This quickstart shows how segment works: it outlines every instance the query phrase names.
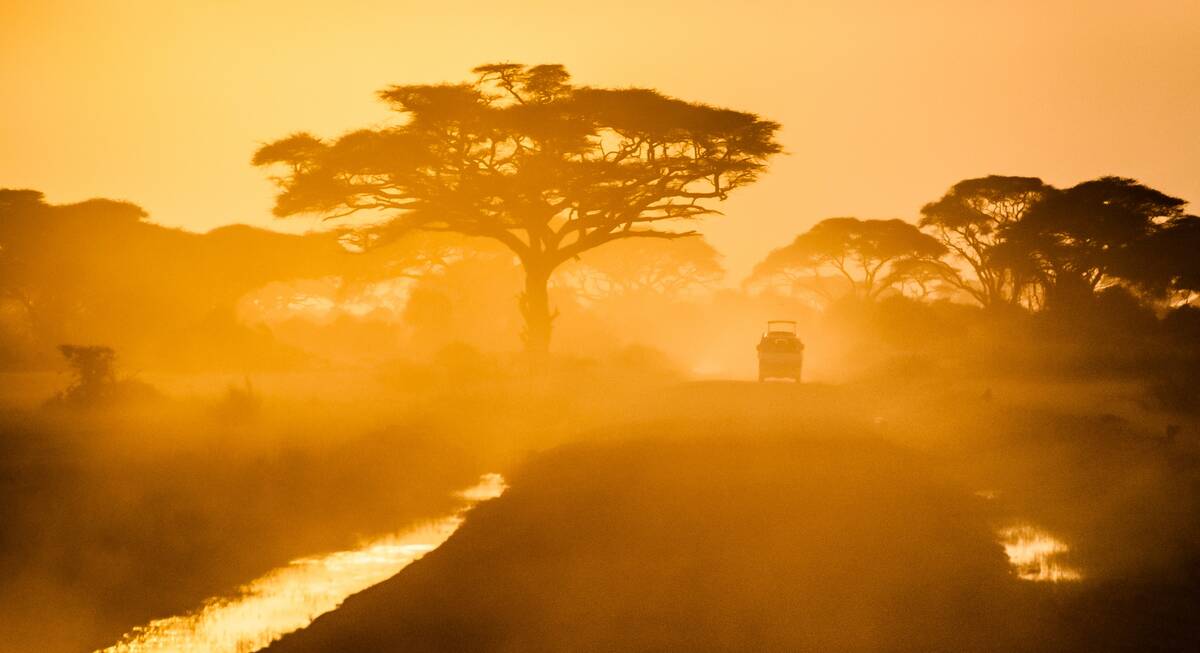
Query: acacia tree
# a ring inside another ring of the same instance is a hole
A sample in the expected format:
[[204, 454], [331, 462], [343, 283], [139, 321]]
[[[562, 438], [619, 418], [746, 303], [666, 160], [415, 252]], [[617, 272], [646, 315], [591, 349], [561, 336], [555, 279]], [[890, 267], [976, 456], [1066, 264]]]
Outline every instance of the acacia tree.
[[473, 83], [393, 86], [379, 92], [379, 97], [404, 118], [398, 126], [354, 131], [330, 141], [303, 132], [260, 147], [252, 160], [256, 166], [281, 165], [286, 172], [276, 180], [281, 188], [274, 211], [279, 217], [311, 212], [331, 219], [362, 211], [381, 212], [389, 218], [392, 232], [416, 228], [495, 238], [514, 252], [524, 268], [525, 287], [519, 303], [526, 322], [526, 347], [535, 354], [547, 351], [553, 319], [546, 286], [553, 271], [564, 262], [605, 243], [627, 238], [680, 238], [694, 232], [663, 229], [661, 224], [717, 213], [711, 204], [757, 179], [769, 156], [781, 150], [774, 137], [779, 125], [752, 114], [673, 99], [650, 89], [608, 89], [573, 86], [563, 66], [504, 63], [479, 66]]
[[1103, 288], [1121, 283], [1132, 285], [1148, 285], [1159, 279], [1168, 283], [1195, 253], [1176, 246], [1185, 241], [1189, 222], [1184, 219], [1185, 200], [1169, 196], [1129, 178], [1104, 177], [1084, 182], [1065, 190], [1054, 190], [1032, 207], [1024, 218], [1006, 229], [1009, 248], [1023, 252], [1035, 262], [1047, 301], [1064, 300], [1076, 295], [1089, 296]]
[[1033, 280], [1033, 271], [1027, 261], [1012, 255], [1017, 253], [1005, 247], [1004, 239], [1007, 229], [1023, 219], [1027, 212], [1051, 189], [1038, 178], [990, 175], [982, 178], [966, 179], [955, 184], [938, 201], [925, 204], [919, 226], [928, 230], [952, 253], [953, 257], [968, 266], [975, 279], [965, 279], [952, 268], [943, 267], [945, 281], [966, 292], [985, 307], [1019, 302], [1024, 291]]
[[824, 282], [832, 277], [841, 276], [851, 295], [872, 301], [887, 289], [901, 282], [907, 273], [921, 268], [910, 263], [918, 259], [935, 265], [946, 249], [933, 237], [921, 232], [916, 226], [901, 220], [861, 220], [850, 216], [822, 220], [788, 245], [772, 251], [755, 269], [750, 280], [784, 278], [793, 286], [812, 290], [828, 301], [835, 298]]

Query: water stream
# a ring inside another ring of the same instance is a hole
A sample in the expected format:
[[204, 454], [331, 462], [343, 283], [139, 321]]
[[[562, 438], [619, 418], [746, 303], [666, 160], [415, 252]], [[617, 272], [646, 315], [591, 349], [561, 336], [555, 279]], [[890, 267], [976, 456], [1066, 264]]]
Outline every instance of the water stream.
[[[187, 614], [156, 620], [132, 630], [117, 643], [96, 653], [249, 653], [260, 650], [286, 634], [305, 627], [317, 617], [338, 607], [347, 596], [384, 581], [444, 542], [459, 527], [472, 504], [499, 496], [507, 486], [499, 474], [486, 474], [477, 485], [457, 494], [470, 503], [458, 512], [416, 528], [370, 541], [355, 549], [298, 559], [242, 586], [233, 596], [208, 599], [199, 609]], [[998, 537], [1018, 577], [1027, 581], [1054, 582], [1080, 580], [1080, 572], [1064, 563], [1061, 556], [1070, 550], [1067, 545], [1045, 531], [1026, 523], [999, 530]]]
[[97, 653], [249, 653], [260, 650], [286, 634], [307, 626], [317, 617], [338, 607], [346, 597], [385, 580], [441, 544], [459, 527], [472, 504], [499, 496], [507, 486], [499, 474], [487, 474], [474, 486], [458, 493], [469, 505], [456, 513], [417, 528], [371, 541], [355, 549], [295, 560], [241, 587], [234, 596], [209, 599], [198, 609], [188, 614], [155, 620], [128, 633], [117, 643]]

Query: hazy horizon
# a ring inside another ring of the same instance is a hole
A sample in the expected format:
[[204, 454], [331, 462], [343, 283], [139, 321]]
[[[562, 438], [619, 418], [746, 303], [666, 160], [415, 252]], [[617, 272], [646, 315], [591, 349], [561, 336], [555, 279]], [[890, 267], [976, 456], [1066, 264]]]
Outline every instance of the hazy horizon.
[[991, 174], [1032, 175], [1060, 187], [1109, 174], [1129, 176], [1177, 197], [1200, 198], [1200, 130], [1195, 129], [1200, 81], [1200, 2], [1117, 3], [1023, 2], [991, 6], [944, 2], [905, 3], [753, 2], [732, 13], [713, 3], [651, 2], [633, 9], [564, 2], [535, 2], [508, 9], [459, 3], [344, 2], [331, 9], [274, 2], [173, 5], [138, 1], [109, 7], [102, 3], [5, 4], [0, 81], [14, 98], [0, 134], [0, 186], [39, 189], [55, 204], [97, 197], [128, 199], [147, 209], [153, 222], [200, 231], [235, 222], [294, 232], [320, 226], [317, 218], [272, 219], [273, 186], [249, 161], [258, 145], [302, 129], [327, 137], [391, 119], [374, 91], [391, 84], [466, 80], [471, 67], [483, 61], [562, 62], [580, 85], [653, 87], [673, 96], [748, 110], [784, 124], [779, 138], [789, 156], [779, 157], [761, 181], [720, 206], [727, 215], [707, 218], [699, 228], [725, 257], [728, 283], [737, 283], [763, 255], [827, 216], [914, 219], [920, 206], [960, 179]]
[[412, 0], [0, 1], [0, 84], [7, 92], [0, 150], [0, 653], [379, 653], [607, 651], [1071, 653], [1200, 651], [1200, 158], [1200, 1], [880, 1], [416, 2]]

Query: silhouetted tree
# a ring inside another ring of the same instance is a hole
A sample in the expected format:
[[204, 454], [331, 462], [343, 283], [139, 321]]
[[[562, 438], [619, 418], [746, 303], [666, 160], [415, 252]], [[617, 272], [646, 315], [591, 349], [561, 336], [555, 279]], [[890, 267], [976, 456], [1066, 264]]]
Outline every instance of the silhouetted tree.
[[725, 199], [730, 191], [755, 181], [769, 156], [781, 150], [774, 138], [778, 125], [752, 114], [676, 100], [647, 89], [604, 89], [572, 86], [567, 71], [560, 65], [504, 64], [478, 66], [474, 83], [394, 86], [381, 91], [378, 96], [407, 120], [399, 126], [355, 131], [329, 142], [302, 132], [261, 147], [252, 160], [257, 166], [279, 164], [285, 167], [275, 208], [278, 217], [310, 212], [333, 218], [364, 211], [384, 213], [395, 231], [419, 227], [498, 239], [515, 253], [524, 267], [525, 287], [520, 303], [526, 323], [526, 347], [534, 353], [547, 351], [552, 320], [546, 284], [558, 265], [600, 245], [623, 238], [678, 238], [692, 233], [659, 229], [657, 223], [715, 213], [709, 202]]
[[[145, 213], [140, 207], [126, 202], [96, 199], [65, 206], [52, 206], [45, 203], [42, 193], [36, 191], [0, 189], [0, 279], [0, 296], [19, 305], [29, 329], [48, 351], [59, 342], [77, 339], [84, 335], [73, 327], [85, 322], [96, 323], [106, 312], [97, 309], [104, 306], [109, 314], [123, 307], [120, 300], [133, 294], [113, 292], [122, 287], [117, 278], [125, 281], [125, 287], [162, 281], [159, 275], [145, 275], [147, 265], [127, 276], [119, 273], [145, 262], [126, 255], [121, 256], [113, 245], [144, 241], [143, 232], [156, 229], [157, 245], [166, 245], [178, 232], [144, 224]], [[107, 342], [110, 334], [102, 333], [95, 339]]]
[[795, 287], [814, 291], [828, 300], [835, 298], [823, 282], [839, 274], [852, 295], [870, 300], [902, 281], [906, 271], [915, 268], [909, 261], [915, 259], [935, 263], [945, 252], [945, 248], [933, 237], [923, 233], [912, 224], [899, 220], [862, 220], [850, 217], [824, 219], [787, 246], [772, 251], [754, 270], [751, 280], [782, 278]]
[[974, 278], [964, 278], [951, 267], [942, 267], [943, 279], [967, 292], [985, 307], [1002, 303], [1017, 304], [1035, 271], [1028, 257], [1022, 259], [1019, 252], [1003, 248], [1006, 229], [1022, 220], [1026, 214], [1051, 188], [1036, 177], [992, 176], [963, 180], [951, 187], [942, 198], [923, 207], [919, 225], [934, 234], [958, 261], [966, 264]]
[[561, 268], [554, 283], [568, 288], [581, 298], [593, 302], [632, 296], [650, 296], [662, 299], [680, 299], [690, 292], [713, 286], [724, 275], [719, 253], [702, 236], [661, 243], [640, 240], [631, 240], [612, 245], [597, 252], [584, 261]]
[[128, 359], [160, 365], [211, 364], [219, 352], [244, 364], [252, 360], [266, 362], [269, 343], [237, 322], [237, 304], [246, 293], [272, 283], [309, 279], [334, 279], [340, 291], [350, 295], [375, 282], [417, 275], [442, 266], [445, 258], [461, 255], [466, 239], [439, 234], [414, 234], [355, 255], [358, 233], [328, 232], [292, 235], [241, 225], [223, 226], [202, 235], [149, 223], [146, 212], [132, 203], [95, 199], [71, 205], [49, 205], [38, 191], [0, 189], [0, 354], [2, 359], [49, 362], [59, 342], [109, 342]]
[[116, 383], [115, 364], [116, 354], [112, 348], [103, 346], [60, 345], [59, 350], [70, 366], [75, 377], [71, 385], [62, 395], [65, 400], [78, 404], [91, 404], [109, 398]]
[[1024, 218], [1005, 229], [1010, 247], [1028, 253], [1036, 263], [1047, 301], [1061, 301], [1074, 296], [1091, 296], [1099, 289], [1125, 281], [1132, 285], [1167, 281], [1164, 274], [1145, 263], [1169, 251], [1171, 236], [1163, 236], [1165, 227], [1183, 216], [1184, 200], [1172, 197], [1127, 178], [1105, 177], [1081, 183], [1069, 189], [1050, 191], [1028, 211]]
[[1114, 273], [1130, 281], [1133, 286], [1152, 297], [1163, 301], [1169, 306], [1188, 305], [1200, 298], [1200, 217], [1187, 215], [1175, 217], [1162, 224], [1148, 237], [1140, 239], [1122, 251], [1114, 264]]

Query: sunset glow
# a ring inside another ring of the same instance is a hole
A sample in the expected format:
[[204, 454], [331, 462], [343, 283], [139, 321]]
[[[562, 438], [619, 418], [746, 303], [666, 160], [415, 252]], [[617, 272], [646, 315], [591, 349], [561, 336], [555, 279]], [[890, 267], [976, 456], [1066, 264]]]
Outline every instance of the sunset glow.
[[0, 653], [696, 653], [1091, 653], [1200, 651], [1200, 207], [1200, 0], [640, 0], [437, 0], [0, 0], [0, 601]]
[[[1200, 4], [1167, 0], [1140, 3], [1133, 13], [1124, 2], [1008, 2], [1003, 4], [933, 0], [907, 3], [759, 0], [733, 12], [723, 3], [664, 0], [642, 3], [629, 15], [602, 4], [535, 0], [504, 6], [461, 1], [436, 3], [353, 0], [336, 6], [285, 1], [166, 3], [144, 0], [116, 3], [52, 1], [6, 4], [0, 30], [6, 56], [0, 58], [0, 80], [11, 98], [0, 140], [0, 176], [8, 186], [42, 188], [55, 203], [100, 196], [136, 199], [162, 224], [202, 230], [237, 221], [301, 231], [321, 224], [312, 218], [276, 222], [269, 217], [272, 189], [248, 165], [249, 154], [260, 142], [302, 129], [332, 137], [351, 127], [390, 120], [372, 94], [388, 84], [452, 81], [481, 61], [562, 62], [584, 83], [599, 86], [639, 85], [724, 106], [746, 106], [784, 124], [785, 157], [761, 185], [730, 201], [725, 213], [737, 220], [711, 220], [703, 228], [737, 274], [744, 274], [774, 243], [828, 215], [901, 216], [959, 176], [1036, 170], [1056, 184], [1120, 171], [1185, 197], [1200, 197], [1195, 170], [1200, 137], [1188, 108], [1200, 102]], [[711, 57], [713, 43], [727, 43], [723, 56]]]

